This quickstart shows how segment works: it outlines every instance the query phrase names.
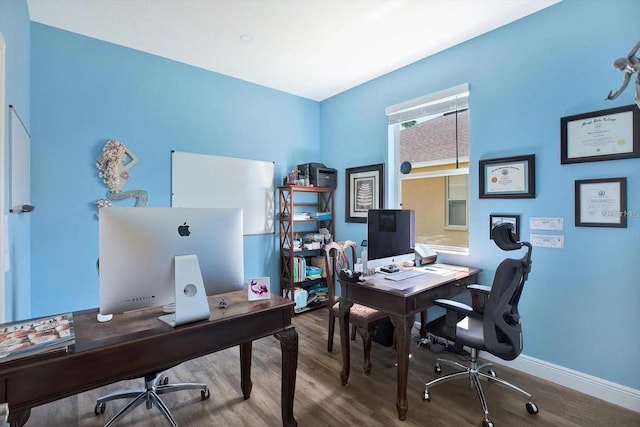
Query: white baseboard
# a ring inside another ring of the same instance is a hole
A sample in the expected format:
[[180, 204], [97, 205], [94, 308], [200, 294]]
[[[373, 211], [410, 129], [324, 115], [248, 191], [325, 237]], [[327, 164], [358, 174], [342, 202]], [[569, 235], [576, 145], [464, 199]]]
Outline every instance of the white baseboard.
[[480, 352], [479, 357], [484, 359], [543, 379], [580, 392], [640, 413], [640, 390], [633, 389], [616, 383], [573, 370], [522, 354], [513, 361], [505, 361], [485, 352]]

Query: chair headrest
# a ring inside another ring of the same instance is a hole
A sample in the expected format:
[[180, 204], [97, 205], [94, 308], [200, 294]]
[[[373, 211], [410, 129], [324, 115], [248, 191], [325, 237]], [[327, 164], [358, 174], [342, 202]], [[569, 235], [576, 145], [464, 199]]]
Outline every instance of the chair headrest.
[[503, 223], [494, 227], [492, 231], [492, 236], [494, 241], [497, 246], [503, 250], [516, 250], [521, 248], [522, 244], [516, 240], [514, 229], [514, 225], [510, 223]]

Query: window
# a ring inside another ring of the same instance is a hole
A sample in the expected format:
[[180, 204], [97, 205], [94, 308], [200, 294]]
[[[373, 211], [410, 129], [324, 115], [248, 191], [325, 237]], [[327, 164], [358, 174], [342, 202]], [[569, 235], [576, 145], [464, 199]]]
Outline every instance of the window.
[[392, 206], [416, 210], [416, 243], [427, 243], [436, 249], [460, 252], [468, 252], [469, 184], [469, 124], [468, 85], [465, 84], [389, 107], [385, 110], [389, 120], [390, 185], [395, 191], [389, 201]]
[[446, 177], [447, 187], [447, 199], [446, 226], [451, 227], [467, 227], [467, 209], [468, 187], [468, 175], [454, 175]]

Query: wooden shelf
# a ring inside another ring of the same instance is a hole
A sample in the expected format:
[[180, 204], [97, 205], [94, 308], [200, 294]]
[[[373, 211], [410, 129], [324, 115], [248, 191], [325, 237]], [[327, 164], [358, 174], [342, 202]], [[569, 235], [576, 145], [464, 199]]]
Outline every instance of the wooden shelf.
[[[299, 282], [294, 282], [294, 264], [296, 256], [308, 259], [322, 255], [322, 249], [300, 250], [291, 250], [296, 235], [315, 234], [322, 228], [328, 229], [332, 236], [335, 232], [333, 219], [334, 215], [334, 188], [325, 187], [283, 186], [278, 188], [279, 198], [279, 211], [278, 220], [279, 224], [280, 270], [280, 281], [284, 296], [294, 301], [293, 287], [301, 287], [306, 289], [318, 283], [322, 283], [326, 280], [322, 278]], [[311, 211], [330, 213], [330, 218], [293, 219], [294, 214]], [[327, 307], [328, 301], [313, 307], [306, 307], [295, 312], [301, 313], [318, 308]]]

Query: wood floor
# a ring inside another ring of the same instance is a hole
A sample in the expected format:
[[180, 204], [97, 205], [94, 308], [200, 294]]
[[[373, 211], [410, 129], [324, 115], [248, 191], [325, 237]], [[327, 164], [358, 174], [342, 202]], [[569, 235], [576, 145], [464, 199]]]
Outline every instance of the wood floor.
[[[326, 310], [317, 310], [294, 317], [294, 324], [299, 334], [299, 355], [294, 412], [299, 426], [365, 426], [370, 427], [411, 426], [479, 426], [483, 418], [477, 395], [466, 380], [447, 383], [431, 389], [431, 401], [422, 401], [425, 381], [434, 378], [433, 363], [437, 355], [426, 349], [413, 346], [408, 385], [409, 408], [405, 422], [397, 420], [395, 403], [396, 391], [396, 374], [392, 349], [374, 343], [372, 350], [373, 368], [371, 376], [362, 374], [362, 349], [359, 337], [352, 347], [352, 367], [349, 386], [341, 387], [339, 375], [341, 364], [339, 335], [335, 336], [334, 353], [326, 353], [327, 315]], [[209, 383], [211, 398], [202, 402], [199, 392], [183, 391], [164, 395], [163, 399], [180, 425], [189, 426], [280, 426], [280, 345], [274, 337], [266, 337], [254, 343], [252, 372], [253, 388], [250, 400], [243, 401], [240, 393], [238, 349], [233, 348], [185, 363], [167, 372], [171, 381], [193, 381]], [[491, 419], [496, 427], [529, 426], [578, 427], [613, 426], [622, 427], [640, 426], [640, 414], [498, 365], [496, 369], [498, 375], [532, 393], [540, 411], [537, 415], [529, 415], [525, 408], [525, 399], [493, 382], [485, 387]], [[94, 416], [95, 398], [118, 389], [140, 387], [140, 381], [124, 381], [34, 408], [26, 426], [103, 426], [125, 401], [108, 402], [105, 414]], [[156, 407], [148, 411], [142, 404], [120, 422], [118, 426], [169, 426]]]

